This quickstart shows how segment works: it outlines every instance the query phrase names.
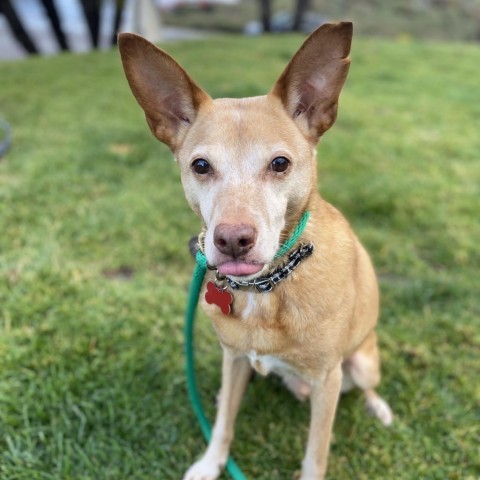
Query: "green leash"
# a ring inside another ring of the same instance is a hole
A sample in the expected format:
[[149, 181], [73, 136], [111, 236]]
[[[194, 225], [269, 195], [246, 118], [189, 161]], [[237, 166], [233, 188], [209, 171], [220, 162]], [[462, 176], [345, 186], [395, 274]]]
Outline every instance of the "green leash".
[[[195, 372], [194, 341], [194, 325], [196, 309], [202, 285], [207, 269], [207, 261], [205, 256], [202, 252], [198, 251], [196, 255], [196, 263], [190, 287], [185, 320], [185, 342], [186, 364], [187, 385], [189, 397], [195, 414], [200, 425], [203, 434], [208, 444], [211, 437], [211, 426], [202, 407], [200, 396], [197, 388]], [[310, 215], [310, 211], [306, 211], [293, 231], [291, 237], [284, 243], [276, 254], [274, 258], [279, 258], [289, 251], [296, 243], [306, 226]], [[226, 468], [231, 477], [235, 480], [246, 480], [245, 476], [230, 455], [227, 462]]]

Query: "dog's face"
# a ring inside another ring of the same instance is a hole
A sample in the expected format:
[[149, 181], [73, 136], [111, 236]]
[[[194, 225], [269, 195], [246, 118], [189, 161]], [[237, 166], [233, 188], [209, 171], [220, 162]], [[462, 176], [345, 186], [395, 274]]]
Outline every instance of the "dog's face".
[[[200, 110], [195, 122], [189, 130], [176, 154], [181, 170], [182, 181], [187, 199], [193, 210], [199, 214], [206, 225], [205, 254], [210, 264], [218, 266], [220, 273], [236, 276], [257, 276], [271, 262], [278, 248], [282, 232], [286, 225], [287, 217], [298, 216], [302, 211], [315, 175], [314, 148], [293, 124], [280, 102], [271, 96], [244, 99], [214, 100], [205, 111]], [[243, 241], [244, 245], [232, 246], [232, 237]]]
[[325, 25], [311, 35], [290, 62], [270, 93], [266, 96], [241, 99], [211, 99], [171, 57], [142, 38], [131, 34], [121, 34], [119, 43], [126, 74], [134, 95], [144, 110], [152, 133], [171, 148], [179, 164], [186, 197], [191, 207], [203, 220], [206, 227], [205, 252], [208, 262], [223, 274], [244, 279], [259, 276], [266, 270], [283, 240], [282, 233], [293, 226], [303, 212], [311, 191], [316, 187], [315, 147], [318, 139], [335, 121], [338, 97], [348, 72], [351, 37], [351, 23]]

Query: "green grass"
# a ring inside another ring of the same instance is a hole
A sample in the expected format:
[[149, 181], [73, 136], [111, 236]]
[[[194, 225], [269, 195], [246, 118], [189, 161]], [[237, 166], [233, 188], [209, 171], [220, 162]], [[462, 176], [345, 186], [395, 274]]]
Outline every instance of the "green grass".
[[[187, 399], [183, 358], [183, 315], [192, 266], [186, 242], [201, 226], [184, 201], [178, 171], [167, 150], [152, 138], [122, 74], [117, 52], [53, 57], [1, 64], [0, 114], [13, 125], [14, 147], [0, 163], [0, 477], [5, 480], [88, 479], [178, 479], [205, 446]], [[383, 354], [384, 382], [379, 390], [395, 410], [396, 422], [389, 430], [364, 414], [362, 398], [356, 391], [341, 398], [330, 458], [329, 479], [477, 479], [480, 474], [479, 300], [480, 176], [478, 120], [480, 113], [478, 80], [479, 48], [460, 44], [400, 44], [387, 41], [355, 39], [351, 73], [342, 97], [338, 122], [319, 147], [320, 188], [324, 196], [344, 211], [373, 257], [381, 282], [383, 304], [379, 336]], [[249, 388], [239, 419], [233, 454], [250, 479], [291, 479], [303, 455], [309, 415], [308, 405], [297, 403], [275, 378], [256, 380]], [[288, 36], [271, 39], [231, 38], [167, 46], [213, 96], [256, 95], [267, 91], [302, 38]], [[198, 378], [210, 418], [214, 412], [213, 398], [219, 385], [220, 349], [207, 319], [201, 315], [198, 322]]]

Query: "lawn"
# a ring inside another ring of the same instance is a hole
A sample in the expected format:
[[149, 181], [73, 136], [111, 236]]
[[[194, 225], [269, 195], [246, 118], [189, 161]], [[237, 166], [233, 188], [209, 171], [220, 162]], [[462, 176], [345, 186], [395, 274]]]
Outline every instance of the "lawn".
[[[0, 162], [0, 476], [4, 480], [125, 480], [178, 479], [205, 446], [187, 399], [183, 353], [183, 315], [193, 263], [188, 253], [187, 240], [202, 227], [185, 202], [177, 168], [168, 150], [151, 137], [142, 115], [127, 86], [116, 51], [83, 55], [68, 55], [0, 64], [0, 115], [12, 124], [15, 145]], [[400, 43], [356, 38], [353, 49], [350, 76], [342, 96], [338, 122], [319, 147], [319, 180], [321, 193], [344, 212], [373, 257], [380, 280], [383, 300], [379, 337], [383, 352], [383, 381], [380, 390], [396, 413], [396, 423], [388, 430], [364, 413], [362, 396], [354, 391], [341, 399], [334, 431], [328, 479], [479, 479], [480, 471], [479, 297], [480, 133], [479, 46], [463, 44]], [[306, 441], [309, 405], [299, 403], [273, 378], [255, 380], [249, 387], [240, 415], [232, 453], [250, 480], [288, 480], [299, 467]], [[232, 37], [166, 46], [213, 96], [257, 95], [266, 92], [301, 41], [300, 35], [255, 39]], [[197, 327], [198, 373], [200, 387], [210, 418], [214, 413], [214, 398], [219, 385], [220, 351], [208, 320], [200, 314]]]

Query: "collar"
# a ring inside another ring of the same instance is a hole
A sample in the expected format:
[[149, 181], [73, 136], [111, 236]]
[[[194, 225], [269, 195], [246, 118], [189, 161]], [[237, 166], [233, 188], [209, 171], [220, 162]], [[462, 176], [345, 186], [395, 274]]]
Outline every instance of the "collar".
[[266, 293], [272, 291], [275, 286], [289, 276], [298, 266], [301, 262], [310, 256], [314, 250], [314, 246], [312, 242], [307, 243], [309, 244], [302, 244], [297, 248], [289, 253], [287, 261], [280, 265], [267, 275], [256, 278], [250, 281], [236, 281], [227, 276], [227, 277], [220, 276], [217, 270], [216, 279], [218, 281], [225, 280], [228, 285], [234, 290], [255, 288], [259, 293]]
[[[206, 296], [207, 303], [214, 303], [221, 307], [225, 307], [225, 312], [230, 313], [230, 305], [233, 300], [233, 296], [225, 290], [229, 287], [233, 290], [238, 290], [242, 288], [250, 288], [254, 287], [258, 292], [264, 293], [272, 291], [275, 286], [286, 278], [297, 268], [299, 264], [313, 253], [314, 247], [312, 241], [306, 244], [302, 243], [294, 250], [292, 250], [302, 234], [309, 220], [310, 212], [305, 211], [287, 241], [283, 243], [273, 259], [276, 260], [288, 254], [288, 260], [276, 268], [269, 274], [250, 281], [236, 281], [230, 278], [221, 275], [216, 271], [216, 280], [207, 284], [208, 290]], [[205, 230], [203, 230], [197, 240], [198, 250], [196, 254], [197, 267], [205, 269], [217, 270], [216, 267], [208, 265], [204, 252], [204, 246]], [[217, 299], [211, 297], [216, 297], [215, 291], [223, 295], [223, 300], [217, 302]], [[228, 296], [228, 305], [225, 303]]]

